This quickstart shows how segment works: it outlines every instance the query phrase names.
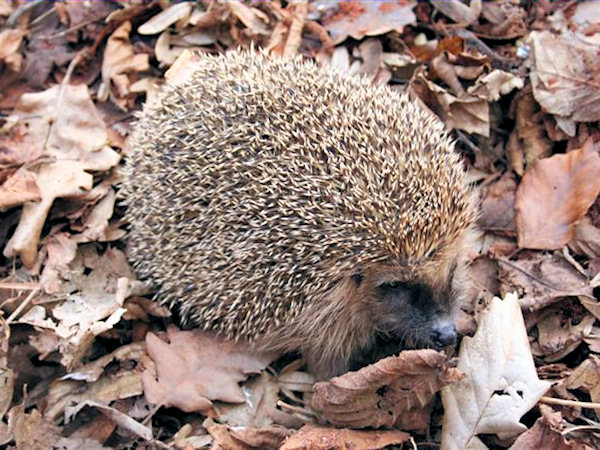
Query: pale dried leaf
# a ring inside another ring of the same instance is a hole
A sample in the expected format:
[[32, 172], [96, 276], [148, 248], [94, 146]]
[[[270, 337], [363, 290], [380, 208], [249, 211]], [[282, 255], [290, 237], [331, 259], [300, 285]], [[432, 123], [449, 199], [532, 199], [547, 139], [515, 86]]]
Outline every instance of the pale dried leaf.
[[398, 446], [410, 440], [410, 434], [397, 430], [372, 430], [368, 431], [330, 428], [309, 424], [304, 426], [294, 434], [288, 438], [280, 448], [280, 450], [323, 449], [341, 449], [372, 450], [388, 448], [388, 446]]
[[518, 188], [516, 201], [518, 244], [520, 248], [543, 249], [551, 250], [560, 248], [572, 240], [574, 224], [581, 220], [600, 192], [600, 159], [591, 140], [588, 140], [581, 149], [573, 150], [565, 154], [557, 154], [551, 157], [535, 161], [525, 174]]
[[22, 56], [18, 51], [24, 36], [25, 36], [25, 31], [20, 29], [6, 29], [0, 32], [0, 62], [2, 62], [14, 72], [18, 72], [21, 68], [22, 60]]
[[138, 33], [144, 35], [151, 35], [160, 33], [166, 30], [170, 26], [179, 21], [184, 21], [188, 19], [193, 9], [193, 4], [186, 2], [171, 4], [165, 9], [147, 21], [138, 28]]
[[317, 382], [313, 388], [312, 408], [334, 425], [356, 427], [368, 427], [393, 426], [398, 417], [411, 410], [424, 408], [432, 401], [435, 394], [443, 386], [460, 378], [460, 373], [449, 367], [447, 357], [433, 349], [403, 351], [397, 356], [385, 358], [356, 372], [350, 372], [326, 382]]
[[91, 99], [87, 86], [83, 85], [56, 85], [44, 92], [24, 94], [19, 100], [7, 122], [24, 125], [31, 146], [38, 153], [54, 157], [59, 160], [64, 159], [78, 161], [84, 170], [105, 171], [116, 165], [120, 158], [116, 152], [107, 146], [107, 136], [106, 127]]
[[226, 3], [232, 14], [236, 17], [251, 31], [256, 34], [264, 35], [268, 35], [269, 31], [266, 25], [269, 20], [267, 15], [258, 9], [237, 1], [233, 1]]
[[467, 5], [460, 0], [448, 0], [446, 1], [433, 2], [432, 4], [435, 8], [455, 22], [467, 25], [474, 23], [480, 16], [482, 8], [482, 4], [481, 0], [471, 0], [469, 5]]
[[148, 332], [146, 340], [147, 350], [156, 366], [156, 375], [147, 370], [143, 373], [144, 391], [149, 403], [177, 407], [187, 412], [200, 411], [206, 412], [212, 409], [212, 400], [217, 400], [236, 403], [244, 402], [245, 398], [238, 384], [246, 379], [249, 374], [258, 373], [272, 360], [269, 356], [252, 354], [249, 349], [244, 345], [222, 340], [209, 334], [196, 331], [181, 331], [172, 326], [168, 330], [169, 344]]
[[41, 201], [34, 203], [27, 203], [23, 208], [18, 227], [4, 249], [3, 255], [9, 258], [19, 256], [26, 267], [31, 268], [35, 262], [37, 254], [37, 248], [44, 223], [53, 203], [56, 198], [69, 197], [81, 195], [84, 189], [89, 190], [92, 186], [93, 179], [92, 175], [84, 171], [82, 164], [77, 161], [67, 160], [62, 160], [55, 163], [41, 165], [37, 174], [37, 183], [42, 195]]
[[130, 81], [127, 73], [144, 71], [149, 69], [149, 56], [146, 54], [135, 54], [129, 39], [129, 35], [131, 30], [131, 22], [126, 21], [117, 28], [109, 38], [106, 45], [102, 62], [102, 80], [105, 88], [112, 93], [111, 84], [115, 86], [117, 93], [117, 100], [129, 94]]
[[25, 168], [21, 167], [0, 186], [0, 212], [27, 202], [39, 201], [42, 197], [38, 186], [36, 182], [36, 175]]
[[411, 3], [402, 3], [380, 2], [362, 1], [360, 2], [340, 2], [336, 5], [339, 10], [333, 19], [329, 20], [324, 24], [335, 44], [341, 43], [349, 36], [360, 41], [364, 36], [377, 36], [393, 31], [402, 32], [405, 25], [416, 23], [416, 17], [413, 11], [415, 4]]
[[115, 374], [106, 374], [97, 381], [93, 383], [86, 383], [70, 380], [56, 380], [51, 383], [49, 391], [46, 397], [47, 403], [44, 412], [44, 417], [54, 420], [63, 414], [67, 408], [85, 401], [92, 400], [105, 404], [109, 404], [114, 401], [127, 398], [136, 397], [143, 394], [141, 375], [139, 371], [121, 369]]
[[522, 89], [524, 84], [523, 79], [516, 76], [508, 72], [497, 69], [477, 79], [476, 84], [467, 90], [467, 92], [480, 98], [484, 98], [491, 102], [498, 101], [501, 95], [505, 95], [516, 89]]
[[120, 427], [139, 437], [147, 441], [151, 441], [153, 438], [152, 430], [146, 426], [137, 421], [120, 411], [105, 404], [92, 400], [88, 400], [78, 404], [77, 406], [69, 408], [66, 413], [67, 419], [67, 423], [83, 408], [87, 406], [94, 408], [98, 410]]
[[550, 383], [538, 380], [519, 303], [516, 295], [510, 294], [503, 300], [497, 298], [493, 299], [488, 310], [484, 311], [479, 318], [478, 330], [473, 337], [465, 337], [460, 346], [458, 369], [467, 374], [463, 380], [442, 388], [442, 399], [445, 411], [442, 435], [442, 449], [486, 448], [476, 435], [481, 434], [496, 434], [502, 439], [512, 438], [523, 432], [526, 428], [520, 421], [521, 417], [536, 404], [539, 399], [550, 387]]

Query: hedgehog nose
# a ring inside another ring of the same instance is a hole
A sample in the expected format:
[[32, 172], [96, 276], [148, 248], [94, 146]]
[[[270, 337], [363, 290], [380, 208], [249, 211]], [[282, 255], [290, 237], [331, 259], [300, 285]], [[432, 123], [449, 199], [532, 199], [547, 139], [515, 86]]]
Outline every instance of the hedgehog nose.
[[455, 344], [457, 339], [457, 335], [456, 330], [454, 326], [451, 322], [440, 322], [433, 327], [432, 336], [432, 340], [435, 345], [439, 347], [445, 347], [450, 346]]

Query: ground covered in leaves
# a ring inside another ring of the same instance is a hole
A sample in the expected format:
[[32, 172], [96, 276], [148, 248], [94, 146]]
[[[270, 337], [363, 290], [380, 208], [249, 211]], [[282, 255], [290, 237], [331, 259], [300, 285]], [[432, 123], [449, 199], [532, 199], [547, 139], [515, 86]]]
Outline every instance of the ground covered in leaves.
[[[317, 2], [0, 2], [0, 308], [0, 446], [31, 449], [171, 448], [176, 449], [320, 448], [537, 448], [575, 449], [600, 447], [600, 264], [600, 132], [600, 2], [503, 1]], [[161, 84], [185, 78], [198, 53], [260, 46], [275, 55], [301, 56], [406, 92], [440, 116], [451, 130], [481, 199], [480, 238], [472, 259], [474, 286], [458, 325], [465, 336], [454, 358], [432, 350], [407, 351], [341, 377], [317, 383], [297, 359], [276, 360], [204, 334], [178, 329], [131, 269], [125, 256], [127, 225], [116, 197], [129, 127], [144, 101], [152, 101]]]

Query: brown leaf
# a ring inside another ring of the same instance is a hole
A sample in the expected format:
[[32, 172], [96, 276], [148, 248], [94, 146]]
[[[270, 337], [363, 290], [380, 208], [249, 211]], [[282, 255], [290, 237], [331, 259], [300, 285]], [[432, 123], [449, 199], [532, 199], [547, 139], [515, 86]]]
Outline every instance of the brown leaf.
[[[120, 158], [118, 154], [107, 146], [107, 137], [106, 126], [100, 117], [85, 85], [56, 85], [44, 92], [23, 94], [7, 121], [26, 127], [27, 138], [30, 140], [29, 145], [35, 149], [34, 156], [42, 154], [62, 159], [79, 161], [85, 170], [105, 171], [117, 164]], [[24, 128], [18, 128], [22, 134]]]
[[20, 168], [4, 182], [0, 188], [0, 212], [27, 202], [39, 201], [42, 197], [38, 186], [36, 182], [36, 178], [35, 174], [29, 171], [24, 168]]
[[381, 2], [362, 1], [360, 2], [340, 2], [336, 4], [336, 10], [333, 16], [323, 18], [323, 23], [330, 34], [335, 44], [341, 43], [349, 36], [360, 41], [364, 36], [375, 36], [394, 31], [402, 32], [404, 26], [416, 22], [416, 17], [412, 11], [416, 4], [405, 4], [401, 3]]
[[103, 90], [98, 95], [102, 100], [106, 100], [108, 94], [113, 92], [110, 85], [114, 85], [116, 89], [116, 96], [113, 97], [119, 106], [124, 107], [123, 99], [130, 91], [130, 81], [128, 73], [144, 71], [149, 69], [149, 58], [148, 54], [135, 54], [129, 36], [131, 29], [131, 22], [127, 21], [121, 24], [113, 33], [109, 38], [107, 42], [102, 63], [102, 72]]
[[22, 56], [18, 51], [25, 33], [22, 29], [6, 29], [0, 32], [0, 62], [4, 63], [8, 68], [14, 72], [18, 72], [20, 70], [22, 62]]
[[443, 386], [460, 378], [459, 372], [449, 367], [447, 358], [442, 354], [433, 350], [410, 350], [401, 352], [398, 356], [385, 358], [356, 372], [350, 372], [326, 382], [319, 382], [314, 385], [314, 394], [311, 406], [333, 425], [356, 427], [368, 427], [393, 426], [399, 416], [410, 410], [423, 408], [431, 402], [435, 393]]
[[597, 55], [597, 46], [588, 44], [579, 39], [569, 31], [565, 31], [560, 36], [550, 31], [533, 31], [531, 35], [531, 39], [535, 64], [530, 76], [535, 97], [545, 111], [555, 115], [558, 124], [570, 137], [575, 135], [575, 122], [588, 122], [600, 120], [600, 84], [597, 75], [600, 71], [600, 61]]
[[27, 203], [23, 208], [18, 227], [4, 249], [3, 254], [9, 258], [19, 256], [26, 267], [31, 268], [35, 262], [37, 254], [37, 249], [42, 229], [54, 200], [58, 198], [81, 195], [84, 189], [91, 189], [93, 180], [92, 175], [84, 171], [82, 166], [78, 161], [62, 160], [55, 163], [42, 165], [37, 175], [37, 182], [42, 195], [41, 201], [34, 203]]
[[[575, 252], [581, 255], [584, 255], [591, 259], [600, 257], [600, 229], [594, 226], [588, 217], [584, 217], [580, 222], [575, 225], [573, 238], [569, 243], [569, 247]], [[595, 272], [590, 275], [595, 275]]]
[[485, 191], [484, 197], [481, 203], [481, 214], [478, 223], [481, 229], [495, 233], [499, 233], [503, 235], [514, 236], [516, 232], [515, 217], [515, 196], [517, 188], [517, 184], [515, 178], [509, 173], [505, 173], [499, 180], [488, 187]]
[[245, 398], [238, 384], [246, 379], [249, 374], [261, 372], [271, 360], [267, 355], [253, 355], [246, 346], [219, 339], [209, 334], [196, 331], [181, 331], [174, 327], [169, 327], [168, 332], [169, 344], [149, 332], [146, 339], [148, 353], [156, 365], [156, 375], [147, 370], [143, 373], [144, 392], [149, 402], [158, 405], [173, 406], [187, 412], [201, 411], [205, 413], [213, 409], [211, 399], [237, 403], [244, 402]]
[[[584, 362], [580, 364], [566, 380], [566, 387], [569, 389], [580, 389], [589, 394], [592, 402], [596, 403], [600, 403], [600, 358], [596, 355], [590, 355]], [[597, 416], [600, 415], [600, 409], [595, 409]]]
[[194, 6], [190, 3], [185, 2], [183, 3], [171, 4], [165, 9], [151, 18], [142, 25], [138, 27], [138, 33], [144, 35], [151, 35], [160, 33], [164, 31], [169, 27], [179, 21], [184, 21], [188, 19]]
[[294, 434], [287, 439], [281, 447], [281, 450], [332, 449], [373, 450], [381, 449], [402, 444], [410, 439], [410, 434], [397, 430], [375, 430], [367, 431], [344, 429], [327, 428], [314, 425], [305, 425]]
[[481, 0], [471, 0], [469, 5], [464, 4], [459, 0], [449, 0], [451, 1], [433, 2], [433, 6], [443, 14], [450, 18], [455, 22], [467, 25], [471, 24], [477, 20], [481, 14], [482, 6]]
[[253, 449], [275, 450], [279, 449], [284, 440], [294, 432], [281, 427], [271, 426], [261, 428], [245, 427], [231, 427], [207, 420], [203, 424], [213, 439], [213, 444], [211, 448], [216, 449], [246, 450]]
[[573, 238], [573, 227], [576, 222], [581, 220], [600, 192], [600, 158], [594, 148], [593, 142], [589, 139], [581, 149], [571, 151], [564, 155], [558, 154], [551, 157], [535, 161], [524, 176], [518, 189], [516, 203], [517, 217], [518, 244], [521, 248], [544, 249], [550, 250], [561, 248]]
[[500, 290], [503, 295], [510, 292], [519, 292], [521, 307], [531, 311], [539, 310], [553, 303], [562, 298], [570, 296], [585, 296], [593, 298], [593, 293], [589, 281], [560, 256], [540, 253], [530, 254], [526, 259], [511, 261], [501, 258], [498, 265], [501, 284]]

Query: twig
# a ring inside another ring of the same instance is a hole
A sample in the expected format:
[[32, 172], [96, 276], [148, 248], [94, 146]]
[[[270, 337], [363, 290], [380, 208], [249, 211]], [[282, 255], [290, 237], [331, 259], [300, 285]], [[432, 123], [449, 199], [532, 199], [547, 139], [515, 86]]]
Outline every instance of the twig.
[[24, 308], [30, 304], [32, 300], [40, 291], [40, 287], [38, 287], [29, 293], [29, 294], [25, 299], [13, 312], [6, 320], [6, 324], [10, 324], [24, 309]]
[[578, 407], [588, 409], [600, 409], [600, 403], [592, 402], [586, 402], [570, 400], [554, 398], [552, 397], [543, 396], [540, 398], [540, 402], [548, 404], [551, 404], [565, 406]]
[[0, 289], [13, 290], [33, 290], [40, 287], [39, 283], [29, 283], [9, 282], [0, 282]]

